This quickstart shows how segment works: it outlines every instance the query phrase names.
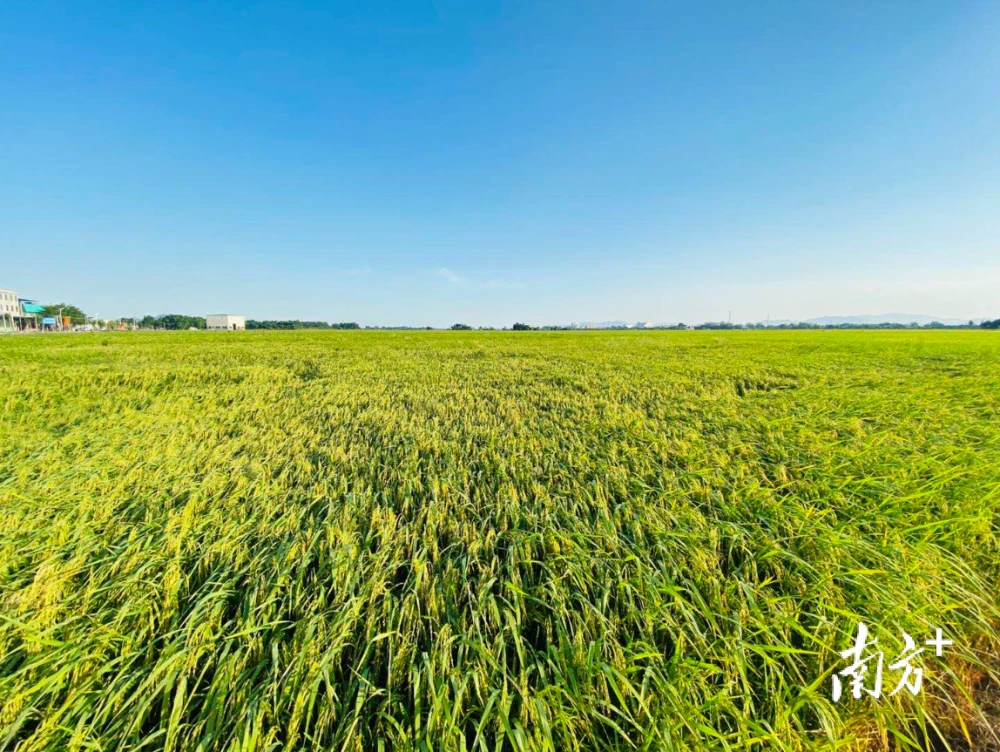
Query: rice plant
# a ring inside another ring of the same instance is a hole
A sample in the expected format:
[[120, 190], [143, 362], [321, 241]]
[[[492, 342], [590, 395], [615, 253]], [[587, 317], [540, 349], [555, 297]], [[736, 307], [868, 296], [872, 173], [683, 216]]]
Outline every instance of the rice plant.
[[[637, 332], [592, 333], [187, 332], [0, 339], [0, 750], [632, 750], [991, 749], [1000, 728], [1000, 339], [988, 332]], [[941, 658], [924, 654], [922, 692], [833, 702], [830, 685], [860, 621], [870, 625], [889, 655], [901, 649], [901, 631], [922, 638], [939, 626], [955, 643]]]

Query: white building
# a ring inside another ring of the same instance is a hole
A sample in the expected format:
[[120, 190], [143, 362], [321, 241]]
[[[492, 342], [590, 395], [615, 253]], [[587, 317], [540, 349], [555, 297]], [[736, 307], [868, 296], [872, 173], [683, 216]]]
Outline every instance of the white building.
[[21, 316], [21, 308], [18, 296], [15, 291], [0, 288], [0, 330], [5, 331], [11, 331], [15, 329], [15, 318]]
[[7, 289], [0, 288], [0, 332], [35, 330], [37, 326], [36, 314], [44, 312], [44, 308], [32, 301], [21, 299], [15, 291]]
[[206, 315], [206, 325], [208, 330], [226, 330], [233, 331], [246, 329], [246, 317], [241, 315], [225, 314]]

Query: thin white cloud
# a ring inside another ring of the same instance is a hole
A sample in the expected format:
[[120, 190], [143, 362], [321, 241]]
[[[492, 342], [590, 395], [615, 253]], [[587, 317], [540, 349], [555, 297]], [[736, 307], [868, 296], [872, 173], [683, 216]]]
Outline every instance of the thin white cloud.
[[434, 273], [438, 276], [444, 279], [451, 285], [475, 288], [492, 289], [520, 289], [524, 287], [523, 283], [498, 278], [494, 278], [484, 281], [480, 281], [468, 278], [460, 275], [448, 268], [440, 268]]
[[350, 276], [362, 276], [367, 275], [372, 273], [372, 268], [368, 266], [350, 269], [346, 272]]
[[468, 280], [456, 274], [447, 268], [441, 268], [437, 270], [436, 274], [446, 280], [453, 285], [465, 284]]

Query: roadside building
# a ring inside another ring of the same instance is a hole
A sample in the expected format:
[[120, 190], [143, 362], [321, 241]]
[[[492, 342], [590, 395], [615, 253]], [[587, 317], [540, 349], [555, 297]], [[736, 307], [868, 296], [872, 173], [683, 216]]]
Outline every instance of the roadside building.
[[21, 310], [21, 316], [20, 325], [22, 330], [35, 330], [38, 328], [37, 319], [38, 315], [44, 312], [44, 307], [33, 300], [24, 299], [20, 299], [19, 302]]
[[37, 319], [36, 314], [41, 312], [43, 308], [28, 300], [21, 299], [15, 291], [0, 287], [0, 331], [5, 332], [32, 330], [37, 328]]
[[17, 293], [11, 290], [0, 288], [0, 330], [7, 331], [12, 331], [16, 329], [15, 317], [19, 316], [21, 312], [19, 300]]
[[225, 314], [214, 314], [206, 316], [206, 329], [219, 331], [224, 330], [234, 331], [246, 329], [246, 317], [241, 315]]

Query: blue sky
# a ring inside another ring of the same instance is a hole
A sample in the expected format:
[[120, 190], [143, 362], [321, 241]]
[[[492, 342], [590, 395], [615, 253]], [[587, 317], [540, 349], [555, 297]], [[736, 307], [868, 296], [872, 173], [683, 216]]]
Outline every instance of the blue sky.
[[960, 317], [1000, 316], [1000, 4], [985, 2], [538, 3], [62, 2], [6, 0], [0, 10], [0, 283], [43, 301], [70, 301], [103, 316], [231, 311], [257, 318], [299, 318], [417, 325], [543, 323], [612, 319], [657, 321], [752, 320], [898, 311]]

